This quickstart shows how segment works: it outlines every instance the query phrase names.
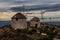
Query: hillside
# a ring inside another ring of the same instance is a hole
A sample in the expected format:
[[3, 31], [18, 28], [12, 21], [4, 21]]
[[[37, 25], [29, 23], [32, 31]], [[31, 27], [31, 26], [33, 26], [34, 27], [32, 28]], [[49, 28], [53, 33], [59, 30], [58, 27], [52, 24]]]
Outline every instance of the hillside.
[[[48, 25], [44, 28], [44, 27], [45, 26], [41, 25], [42, 28], [37, 28], [39, 29], [34, 28], [31, 30], [29, 30], [30, 27], [26, 29], [22, 30], [19, 29], [15, 30], [10, 26], [12, 25], [7, 25], [0, 28], [0, 40], [53, 40], [54, 37], [60, 38], [58, 35], [57, 37], [57, 31], [54, 27], [53, 29], [53, 26], [49, 25], [48, 27]], [[43, 27], [44, 29], [43, 31]], [[55, 33], [54, 31], [55, 29]], [[49, 28], [50, 27], [52, 28]], [[40, 32], [37, 32], [38, 31]]]
[[4, 28], [0, 28], [0, 40], [25, 40], [29, 39], [29, 40], [31, 39], [27, 38], [27, 36], [21, 32], [18, 31], [13, 29], [10, 27], [2, 27]]

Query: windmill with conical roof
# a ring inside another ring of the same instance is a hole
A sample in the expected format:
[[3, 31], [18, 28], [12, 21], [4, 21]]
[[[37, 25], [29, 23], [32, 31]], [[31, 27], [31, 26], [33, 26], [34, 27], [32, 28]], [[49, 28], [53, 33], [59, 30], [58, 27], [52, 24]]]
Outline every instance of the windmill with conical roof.
[[33, 17], [30, 22], [32, 27], [39, 28], [40, 26], [40, 19], [37, 17]]
[[27, 28], [27, 25], [26, 18], [23, 14], [19, 13], [15, 14], [12, 18], [12, 28], [17, 29], [23, 29]]

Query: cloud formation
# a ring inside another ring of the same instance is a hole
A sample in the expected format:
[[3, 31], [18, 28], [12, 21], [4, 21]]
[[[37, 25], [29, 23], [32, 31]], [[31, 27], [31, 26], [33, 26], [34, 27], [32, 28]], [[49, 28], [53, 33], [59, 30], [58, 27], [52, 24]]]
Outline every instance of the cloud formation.
[[21, 6], [22, 4], [29, 5], [38, 5], [47, 4], [51, 4], [60, 3], [60, 0], [0, 0], [0, 7], [8, 7]]
[[[8, 9], [12, 7], [16, 7], [24, 5], [23, 4], [27, 6], [38, 5], [43, 5], [48, 4], [49, 5], [60, 4], [60, 0], [0, 0], [0, 8], [2, 9], [3, 8], [4, 9]], [[4, 11], [5, 10], [3, 10], [3, 11]]]

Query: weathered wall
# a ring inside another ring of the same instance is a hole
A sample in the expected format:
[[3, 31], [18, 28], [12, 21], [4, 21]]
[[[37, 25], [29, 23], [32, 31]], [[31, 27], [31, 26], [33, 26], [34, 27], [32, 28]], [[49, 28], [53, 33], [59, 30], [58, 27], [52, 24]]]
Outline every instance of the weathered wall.
[[12, 28], [17, 29], [23, 29], [27, 28], [27, 24], [26, 19], [18, 19], [17, 22], [14, 18], [12, 21]]
[[39, 25], [36, 27], [39, 28], [40, 28], [40, 21], [36, 22], [37, 21], [31, 21], [31, 24], [30, 25], [34, 27], [35, 27], [35, 24]]

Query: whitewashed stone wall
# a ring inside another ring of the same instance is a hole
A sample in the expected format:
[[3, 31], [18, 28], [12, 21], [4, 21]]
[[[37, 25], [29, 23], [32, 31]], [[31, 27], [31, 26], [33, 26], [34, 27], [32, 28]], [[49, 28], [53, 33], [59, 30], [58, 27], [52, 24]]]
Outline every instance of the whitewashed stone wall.
[[27, 28], [27, 24], [26, 19], [17, 19], [19, 20], [13, 19], [12, 22], [11, 26], [12, 24], [12, 28], [16, 29], [14, 30], [19, 29], [23, 29]]
[[37, 24], [37, 28], [40, 28], [40, 21], [36, 22], [34, 21], [30, 21], [31, 24], [30, 25], [34, 27], [35, 27], [35, 24]]

